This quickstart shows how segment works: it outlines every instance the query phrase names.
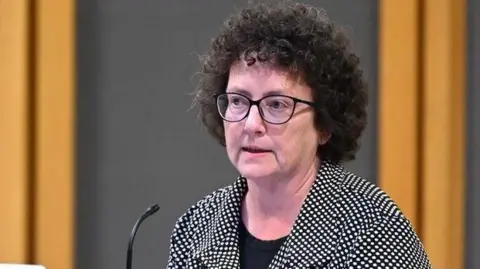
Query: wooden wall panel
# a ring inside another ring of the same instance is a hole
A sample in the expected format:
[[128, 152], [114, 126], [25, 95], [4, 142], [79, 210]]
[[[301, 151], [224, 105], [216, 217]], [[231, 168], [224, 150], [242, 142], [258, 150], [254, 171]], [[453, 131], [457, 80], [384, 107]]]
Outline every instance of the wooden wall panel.
[[466, 40], [466, 13], [464, 0], [425, 0], [424, 41], [423, 53], [424, 61], [423, 133], [422, 142], [423, 157], [422, 164], [423, 193], [422, 208], [422, 224], [423, 238], [428, 252], [435, 268], [463, 268], [464, 236], [464, 215], [465, 155], [465, 95], [466, 65], [465, 60]]
[[37, 123], [36, 144], [35, 202], [36, 206], [35, 221], [35, 261], [45, 265], [50, 269], [74, 269], [75, 201], [75, 104], [75, 77], [74, 73], [75, 37], [75, 0], [37, 0], [36, 5], [36, 91], [36, 119]]
[[0, 1], [0, 218], [0, 262], [27, 262], [29, 258], [29, 240], [30, 202], [29, 198], [30, 180], [29, 172], [30, 162], [30, 155], [29, 142], [31, 127], [29, 115], [29, 103], [30, 99], [29, 84], [29, 0], [16, 0], [14, 1]]
[[380, 80], [379, 101], [379, 184], [399, 205], [404, 213], [412, 222], [416, 229], [420, 229], [418, 212], [419, 178], [419, 115], [421, 63], [420, 54], [420, 0], [409, 0], [395, 1], [385, 0], [380, 2], [380, 51], [379, 76]]

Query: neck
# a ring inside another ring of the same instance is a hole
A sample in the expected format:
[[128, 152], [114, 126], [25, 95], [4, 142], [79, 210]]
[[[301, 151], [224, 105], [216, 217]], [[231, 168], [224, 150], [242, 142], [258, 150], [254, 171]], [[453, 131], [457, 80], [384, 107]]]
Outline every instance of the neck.
[[281, 178], [254, 180], [247, 179], [248, 185], [248, 192], [246, 195], [243, 206], [243, 221], [250, 232], [261, 239], [275, 239], [287, 235], [290, 231], [300, 211], [302, 205], [312, 185], [316, 178], [316, 174], [319, 167], [320, 161], [316, 159], [312, 163], [301, 170], [295, 171], [292, 175]]

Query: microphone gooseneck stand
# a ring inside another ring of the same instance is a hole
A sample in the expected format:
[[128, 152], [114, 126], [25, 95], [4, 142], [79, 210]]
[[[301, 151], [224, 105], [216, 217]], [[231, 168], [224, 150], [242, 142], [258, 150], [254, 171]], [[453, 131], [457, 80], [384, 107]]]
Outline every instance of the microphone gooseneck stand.
[[127, 269], [131, 269], [132, 263], [133, 244], [136, 234], [141, 223], [147, 218], [155, 213], [159, 210], [159, 208], [158, 204], [153, 204], [155, 205], [150, 206], [139, 218], [136, 222], [132, 230], [129, 240], [127, 254], [127, 260], [126, 267]]

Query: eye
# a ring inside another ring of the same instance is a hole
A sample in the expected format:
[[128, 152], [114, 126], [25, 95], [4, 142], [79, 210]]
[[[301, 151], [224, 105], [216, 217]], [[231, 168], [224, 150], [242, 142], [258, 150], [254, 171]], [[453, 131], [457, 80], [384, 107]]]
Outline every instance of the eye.
[[266, 107], [270, 109], [278, 110], [282, 110], [286, 109], [290, 107], [290, 105], [288, 101], [283, 99], [284, 98], [273, 98], [266, 100]]
[[271, 105], [272, 108], [279, 109], [286, 108], [287, 106], [286, 104], [281, 102], [282, 101], [275, 100], [277, 101], [273, 101]]
[[240, 98], [236, 97], [233, 97], [230, 102], [234, 105], [239, 105], [240, 103]]
[[232, 95], [234, 96], [229, 96], [228, 102], [231, 106], [236, 107], [243, 107], [248, 106], [248, 100], [240, 96]]

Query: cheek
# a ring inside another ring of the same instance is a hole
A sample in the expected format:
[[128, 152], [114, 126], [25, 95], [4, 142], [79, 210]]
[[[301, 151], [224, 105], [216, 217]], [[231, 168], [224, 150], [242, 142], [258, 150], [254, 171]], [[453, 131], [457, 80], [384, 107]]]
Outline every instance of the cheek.
[[297, 158], [305, 154], [310, 154], [311, 151], [316, 151], [317, 139], [317, 134], [316, 129], [306, 123], [302, 125], [290, 126], [292, 128], [288, 128], [288, 132], [285, 132], [283, 136], [276, 141], [276, 143], [281, 150], [283, 157], [289, 159], [293, 158]]
[[225, 139], [227, 147], [230, 147], [236, 144], [236, 141], [238, 141], [239, 131], [239, 129], [238, 124], [234, 124], [227, 122], [225, 122], [224, 125], [224, 131]]
[[297, 155], [300, 155], [304, 144], [304, 139], [305, 139], [300, 132], [295, 132], [290, 134], [286, 137], [282, 143], [283, 144], [284, 152], [287, 156], [284, 157], [288, 158], [296, 158]]

